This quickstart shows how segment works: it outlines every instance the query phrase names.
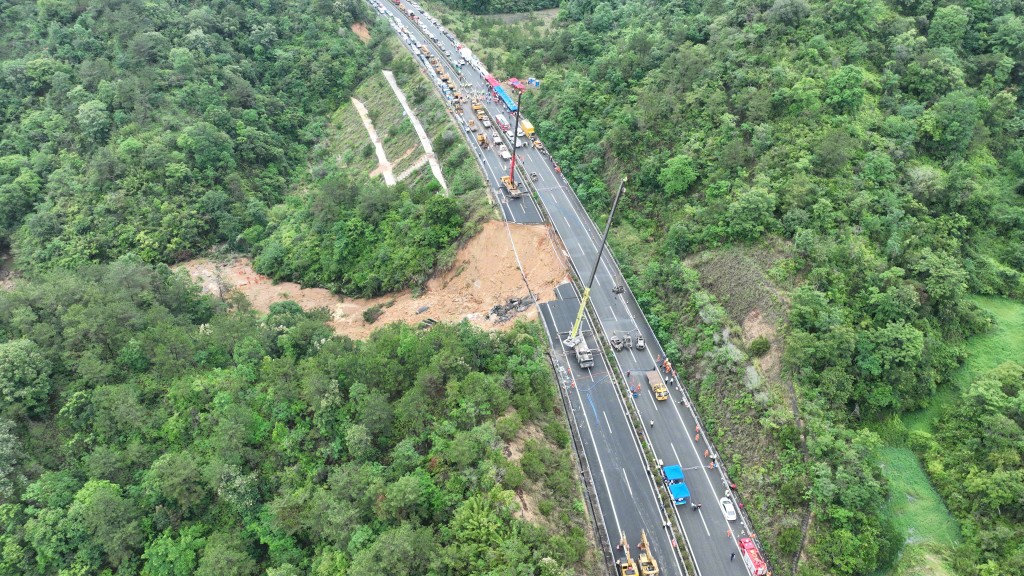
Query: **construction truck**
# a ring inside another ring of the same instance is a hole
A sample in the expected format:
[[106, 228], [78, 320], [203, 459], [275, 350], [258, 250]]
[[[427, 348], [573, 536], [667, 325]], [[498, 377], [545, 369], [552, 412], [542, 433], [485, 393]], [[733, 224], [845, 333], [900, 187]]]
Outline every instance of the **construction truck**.
[[419, 51], [425, 56], [429, 56], [430, 55], [429, 51], [425, 45], [420, 45], [419, 47]]
[[468, 127], [470, 131], [477, 132], [477, 128], [476, 124], [474, 120], [469, 120], [468, 123]]
[[589, 347], [584, 338], [580, 338], [573, 348], [578, 363], [581, 368], [593, 367], [594, 365], [593, 351]]
[[486, 149], [489, 145], [485, 135], [483, 134], [477, 134], [476, 138], [480, 147]]
[[643, 375], [647, 380], [654, 395], [657, 400], [662, 401], [669, 399], [669, 390], [662, 376], [658, 370], [650, 370], [643, 373]]
[[525, 118], [520, 118], [519, 126], [522, 131], [526, 136], [531, 138], [534, 136], [535, 130], [532, 124]]
[[478, 111], [483, 110], [483, 106], [480, 102], [479, 99], [474, 99], [472, 103], [472, 108], [474, 111]]
[[625, 559], [616, 561], [618, 568], [617, 576], [635, 576], [639, 574], [635, 561], [632, 558], [630, 552], [630, 547], [624, 533], [621, 533], [621, 536], [619, 548], [625, 552]]
[[749, 573], [755, 576], [765, 576], [769, 574], [766, 562], [763, 559], [756, 545], [751, 538], [741, 538], [739, 542], [741, 557]]
[[659, 573], [659, 568], [657, 563], [650, 551], [650, 547], [644, 530], [641, 535], [641, 541], [638, 546], [640, 550], [638, 559], [640, 572], [641, 576], [657, 576]]
[[476, 115], [478, 120], [483, 121], [485, 118], [485, 114], [484, 110], [481, 109], [476, 111]]
[[502, 183], [506, 186], [510, 198], [516, 199], [522, 197], [522, 190], [514, 180], [509, 176], [502, 176], [501, 179]]

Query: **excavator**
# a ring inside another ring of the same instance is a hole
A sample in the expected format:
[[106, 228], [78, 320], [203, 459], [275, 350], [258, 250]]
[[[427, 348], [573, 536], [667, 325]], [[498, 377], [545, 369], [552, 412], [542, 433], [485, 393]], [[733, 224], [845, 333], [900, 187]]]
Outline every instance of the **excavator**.
[[625, 552], [626, 556], [625, 560], [617, 560], [618, 572], [618, 576], [637, 576], [639, 573], [635, 562], [631, 557], [629, 544], [623, 531], [621, 534], [620, 546]]
[[641, 532], [641, 541], [639, 545], [639, 562], [640, 574], [643, 576], [657, 576], [659, 573], [659, 568], [657, 562], [651, 553], [645, 531]]

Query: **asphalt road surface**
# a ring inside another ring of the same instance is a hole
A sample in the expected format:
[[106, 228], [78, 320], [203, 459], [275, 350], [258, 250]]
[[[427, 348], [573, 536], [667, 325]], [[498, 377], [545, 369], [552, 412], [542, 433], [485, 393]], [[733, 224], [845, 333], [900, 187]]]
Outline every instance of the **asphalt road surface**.
[[[572, 370], [577, 382], [591, 382], [583, 393], [577, 387], [574, 415], [588, 453], [594, 485], [599, 494], [604, 522], [614, 551], [620, 528], [634, 544], [643, 526], [664, 574], [683, 574], [683, 570], [673, 558], [656, 503], [649, 486], [630, 425], [610, 378], [605, 358], [592, 369], [580, 371], [571, 355], [561, 355], [562, 367]], [[697, 416], [679, 390], [671, 386], [671, 400], [658, 402], [646, 385], [630, 399], [646, 427], [655, 456], [666, 465], [680, 464], [693, 501], [704, 505], [696, 512], [689, 507], [674, 509], [699, 576], [742, 576], [748, 572], [740, 560], [737, 539], [750, 532], [744, 516], [730, 523], [717, 502], [726, 494], [738, 501], [737, 495], [727, 490], [728, 482], [719, 467], [709, 468], [712, 459], [703, 457], [705, 449], [715, 456], [698, 424]], [[612, 254], [606, 250], [599, 264], [591, 294], [597, 324], [608, 338], [617, 335], [645, 338], [646, 350], [628, 348], [616, 353], [617, 378], [635, 383], [635, 374], [654, 369], [666, 356], [626, 283]], [[596, 260], [601, 234], [550, 157], [530, 145], [516, 149], [523, 170], [537, 173], [536, 192], [579, 278], [588, 278]], [[458, 58], [456, 45], [426, 13], [418, 14], [424, 30], [387, 1], [377, 4], [389, 17], [401, 38], [403, 26], [407, 31], [406, 44], [415, 54], [417, 41], [435, 54], [451, 74], [457, 71], [443, 50]], [[547, 328], [567, 333], [577, 309], [564, 298], [542, 307]], [[535, 206], [527, 195], [501, 203], [506, 219], [517, 222], [533, 222]], [[470, 147], [488, 161], [483, 163], [489, 183], [497, 189], [497, 177], [507, 171], [494, 149], [480, 150], [474, 137], [470, 137]], [[462, 66], [462, 94], [486, 93], [483, 75], [470, 66]], [[490, 119], [502, 114], [512, 119], [502, 104], [483, 99]], [[551, 339], [556, 355], [564, 352], [557, 337]], [[504, 135], [500, 135], [510, 151], [513, 147]], [[625, 290], [617, 295], [612, 289], [622, 285]], [[601, 349], [591, 335], [592, 349]], [[434, 70], [422, 60], [429, 76]], [[737, 552], [737, 561], [730, 561], [731, 552]]]
[[[540, 305], [540, 310], [555, 358], [561, 391], [570, 405], [569, 422], [576, 430], [589, 466], [587, 490], [595, 493], [599, 502], [606, 539], [605, 544], [617, 560], [624, 558], [624, 551], [617, 549], [621, 534], [625, 534], [631, 545], [633, 558], [637, 557], [636, 546], [642, 530], [646, 532], [653, 556], [659, 563], [662, 575], [685, 574], [674, 546], [674, 538], [668, 527], [656, 494], [658, 478], [651, 477], [641, 455], [635, 432], [624, 411], [615, 383], [609, 378], [608, 367], [603, 357], [595, 354], [595, 366], [584, 369], [579, 368], [571, 353], [567, 354], [560, 341], [570, 331], [579, 307], [579, 297], [572, 284], [563, 284], [556, 289], [557, 299]], [[582, 331], [593, 349], [601, 348], [591, 333], [589, 322], [584, 321]]]

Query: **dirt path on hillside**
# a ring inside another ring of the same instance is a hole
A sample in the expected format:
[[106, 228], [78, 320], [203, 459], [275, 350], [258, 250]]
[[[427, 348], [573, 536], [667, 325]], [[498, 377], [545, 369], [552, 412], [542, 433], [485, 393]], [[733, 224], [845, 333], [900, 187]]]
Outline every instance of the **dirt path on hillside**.
[[381, 140], [372, 122], [367, 109], [363, 103], [352, 96], [351, 101], [356, 109], [375, 147], [378, 163], [377, 171], [383, 174], [385, 182], [388, 186], [394, 186], [396, 183], [395, 177], [392, 171], [392, 164], [388, 162]]
[[[416, 298], [408, 291], [372, 299], [353, 299], [339, 296], [325, 289], [303, 288], [296, 283], [284, 282], [275, 284], [268, 278], [254, 272], [248, 259], [240, 258], [221, 263], [204, 257], [181, 264], [202, 285], [205, 292], [215, 295], [226, 294], [233, 289], [245, 295], [258, 311], [267, 311], [272, 303], [291, 299], [307, 310], [325, 306], [332, 311], [331, 325], [338, 333], [364, 340], [375, 328], [398, 321], [416, 325], [428, 318], [440, 321], [459, 321], [465, 318], [484, 329], [501, 329], [511, 326], [512, 322], [496, 323], [487, 317], [492, 306], [506, 303], [509, 298], [525, 297], [527, 293], [503, 222], [491, 221], [457, 253], [455, 263], [450, 270], [429, 280], [426, 289]], [[554, 287], [566, 279], [566, 272], [550, 243], [546, 226], [512, 224], [510, 229], [516, 248], [523, 257], [527, 278], [533, 291], [541, 301], [552, 299]], [[375, 305], [383, 305], [383, 313], [372, 326], [363, 320], [363, 312]], [[536, 318], [536, 306], [532, 306], [522, 315], [528, 319]]]
[[392, 72], [384, 69], [383, 74], [391, 87], [411, 122], [419, 138], [432, 170], [433, 174], [443, 190], [448, 191], [448, 187], [442, 173], [440, 165], [433, 151], [430, 140], [414, 112], [409, 105], [404, 93], [398, 85]]

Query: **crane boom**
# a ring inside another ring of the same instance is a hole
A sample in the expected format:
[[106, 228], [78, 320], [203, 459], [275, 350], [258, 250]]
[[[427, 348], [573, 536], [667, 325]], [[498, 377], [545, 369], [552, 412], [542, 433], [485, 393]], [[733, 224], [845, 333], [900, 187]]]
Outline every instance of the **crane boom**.
[[599, 250], [591, 273], [588, 281], [585, 287], [581, 301], [580, 307], [571, 331], [568, 337], [563, 343], [566, 347], [575, 347], [580, 344], [581, 336], [580, 338], [579, 330], [594, 279], [596, 275], [601, 258], [606, 245], [611, 223], [619, 200], [624, 191], [624, 188], [627, 181], [627, 177], [623, 177], [618, 190], [614, 198], [605, 228]]

